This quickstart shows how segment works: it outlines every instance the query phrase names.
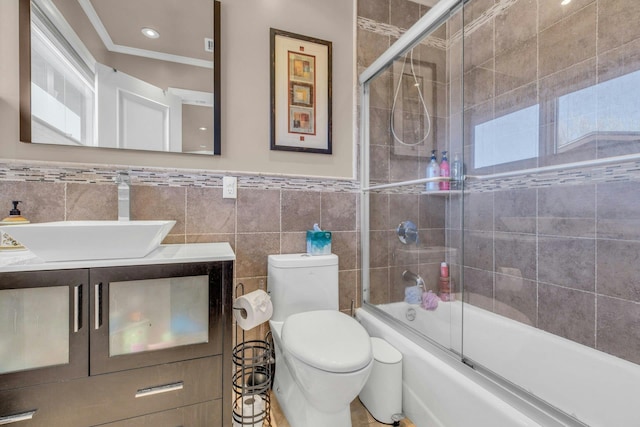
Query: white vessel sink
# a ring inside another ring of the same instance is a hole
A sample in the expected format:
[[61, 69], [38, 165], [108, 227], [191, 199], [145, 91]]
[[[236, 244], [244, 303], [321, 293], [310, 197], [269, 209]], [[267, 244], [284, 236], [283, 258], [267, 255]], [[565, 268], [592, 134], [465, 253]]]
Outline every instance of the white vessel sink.
[[66, 221], [6, 226], [0, 226], [0, 229], [11, 236], [44, 261], [68, 261], [125, 258], [142, 258], [157, 248], [175, 224], [175, 220], [149, 221]]

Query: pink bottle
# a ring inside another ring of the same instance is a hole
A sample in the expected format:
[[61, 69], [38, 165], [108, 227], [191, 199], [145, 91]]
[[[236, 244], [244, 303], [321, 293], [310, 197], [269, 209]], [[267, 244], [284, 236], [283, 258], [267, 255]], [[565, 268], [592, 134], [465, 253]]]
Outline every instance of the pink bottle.
[[[447, 151], [442, 151], [442, 159], [440, 165], [440, 177], [450, 177], [450, 169], [447, 157]], [[450, 190], [450, 181], [439, 181], [439, 190]]]
[[454, 298], [451, 280], [449, 276], [449, 268], [446, 262], [442, 262], [440, 266], [440, 276], [438, 284], [438, 295], [441, 301], [445, 302], [454, 300]]

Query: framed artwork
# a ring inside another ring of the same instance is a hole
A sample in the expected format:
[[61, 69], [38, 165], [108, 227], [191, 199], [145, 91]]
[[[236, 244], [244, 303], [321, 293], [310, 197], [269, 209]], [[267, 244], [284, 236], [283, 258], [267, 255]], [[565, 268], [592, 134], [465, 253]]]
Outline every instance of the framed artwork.
[[270, 32], [271, 78], [271, 150], [297, 151], [315, 153], [332, 154], [332, 143], [331, 139], [332, 125], [331, 113], [332, 85], [332, 42], [321, 40], [271, 28]]

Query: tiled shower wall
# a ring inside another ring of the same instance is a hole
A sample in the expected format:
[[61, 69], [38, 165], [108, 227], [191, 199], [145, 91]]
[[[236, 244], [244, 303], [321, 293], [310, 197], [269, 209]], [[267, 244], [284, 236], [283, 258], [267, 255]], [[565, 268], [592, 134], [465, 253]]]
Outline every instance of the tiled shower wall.
[[[332, 251], [339, 256], [340, 308], [348, 312], [352, 300], [358, 301], [358, 264], [357, 183], [353, 181], [288, 177], [238, 176], [238, 199], [222, 199], [222, 175], [198, 171], [177, 171], [142, 169], [129, 169], [132, 178], [131, 195], [131, 220], [170, 219], [177, 221], [164, 243], [229, 242], [236, 253], [235, 274], [236, 283], [244, 283], [246, 293], [265, 285], [267, 273], [267, 258], [269, 254], [306, 252], [306, 230], [312, 228], [314, 223], [333, 232]], [[10, 163], [0, 163], [0, 205], [9, 211], [11, 200], [21, 200], [20, 210], [32, 222], [71, 220], [117, 220], [117, 188], [112, 179], [118, 173], [116, 169]], [[266, 327], [254, 329], [255, 333], [264, 334]]]
[[[640, 364], [640, 234], [636, 231], [640, 214], [639, 163], [632, 161], [615, 165], [517, 175], [520, 170], [640, 152], [640, 138], [632, 133], [623, 138], [598, 133], [569, 149], [557, 150], [556, 137], [560, 124], [555, 109], [560, 97], [639, 70], [640, 32], [640, 2], [633, 0], [575, 0], [563, 7], [558, 0], [470, 0], [462, 11], [466, 35], [460, 37], [461, 19], [452, 19], [448, 28], [432, 35], [445, 43], [446, 55], [437, 50], [441, 43], [425, 42], [419, 47], [432, 49], [419, 59], [445, 65], [445, 80], [433, 79], [433, 86], [445, 85], [444, 94], [431, 109], [439, 121], [435, 139], [411, 155], [397, 151], [388, 131], [394, 84], [390, 71], [376, 80], [371, 89], [371, 145], [372, 184], [424, 178], [424, 167], [431, 147], [441, 150], [463, 145], [467, 174], [484, 178], [466, 181], [463, 212], [459, 195], [448, 196], [422, 194], [414, 187], [371, 194], [371, 303], [402, 301], [404, 284], [398, 277], [406, 266], [414, 267], [427, 281], [428, 288], [434, 289], [438, 254], [431, 251], [422, 259], [399, 244], [393, 230], [401, 220], [412, 219], [420, 228], [421, 246], [443, 249], [440, 257], [454, 261], [464, 246], [465, 301], [513, 319], [628, 360]], [[474, 168], [474, 126], [537, 104], [540, 108], [538, 156], [492, 167]], [[360, 0], [362, 4], [390, 14], [369, 14], [365, 18], [379, 20], [379, 26], [359, 18], [359, 66], [369, 64], [402, 27], [391, 22], [393, 12], [413, 8], [416, 17], [424, 12], [421, 6], [390, 1]], [[592, 121], [602, 113], [597, 98], [592, 98], [583, 120]], [[500, 172], [515, 172], [510, 178], [490, 177]], [[458, 132], [455, 123], [465, 123]]]
[[[370, 184], [383, 184], [424, 178], [426, 166], [432, 149], [440, 151], [447, 149], [448, 116], [447, 89], [447, 29], [443, 26], [416, 47], [406, 61], [395, 61], [392, 67], [375, 79], [371, 85], [370, 114]], [[428, 288], [435, 291], [440, 261], [452, 261], [445, 247], [445, 196], [420, 194], [420, 189], [379, 191], [370, 193], [370, 302], [375, 304], [403, 300], [405, 284], [402, 280], [402, 271], [409, 270], [422, 276]], [[408, 0], [358, 0], [358, 65], [360, 73], [367, 67], [421, 17], [431, 8]], [[400, 138], [414, 146], [401, 145], [390, 133], [390, 123], [396, 91], [400, 82], [412, 86], [411, 60], [422, 88], [422, 93], [430, 118], [431, 131], [424, 142], [418, 143], [428, 128], [422, 105], [415, 98], [415, 92], [406, 92], [413, 95], [414, 103], [403, 103], [402, 91], [398, 97], [394, 113], [397, 130], [403, 116], [404, 120], [413, 118], [422, 124], [412, 133], [398, 133]], [[401, 244], [394, 230], [404, 220], [412, 221], [418, 228], [421, 249]], [[401, 71], [404, 81], [400, 81]]]
[[[606, 167], [593, 167], [467, 182], [464, 211], [464, 277], [466, 301], [552, 333], [640, 364], [640, 289], [638, 259], [640, 243], [636, 220], [640, 215], [640, 200], [638, 164], [632, 162]], [[637, 53], [640, 45], [640, 30], [636, 24], [640, 18], [640, 3], [633, 0], [575, 0], [565, 6], [551, 0], [472, 0], [465, 9], [465, 25], [470, 27], [464, 38], [464, 79], [465, 155], [469, 174], [484, 176], [493, 173], [567, 163], [640, 152], [640, 138], [636, 136], [622, 138], [600, 134], [563, 152], [555, 147], [560, 123], [555, 110], [559, 98], [640, 69]], [[539, 128], [539, 155], [531, 159], [482, 169], [473, 169], [473, 132], [475, 125], [536, 104], [540, 107]], [[595, 88], [593, 96], [586, 100], [587, 113], [578, 119], [592, 122], [606, 115], [602, 89]], [[627, 91], [637, 91], [637, 87], [627, 87]], [[451, 224], [461, 223], [451, 217]]]

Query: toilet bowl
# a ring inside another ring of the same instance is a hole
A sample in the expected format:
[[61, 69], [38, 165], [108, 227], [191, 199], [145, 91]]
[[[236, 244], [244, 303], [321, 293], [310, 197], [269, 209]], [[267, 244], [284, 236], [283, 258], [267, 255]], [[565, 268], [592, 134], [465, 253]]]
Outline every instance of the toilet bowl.
[[367, 380], [373, 366], [373, 360], [369, 336], [361, 325], [354, 319], [338, 311], [328, 310], [322, 310], [296, 314], [288, 317], [285, 322], [270, 322], [276, 350], [276, 372], [274, 388], [279, 402], [286, 402], [283, 408], [286, 417], [292, 427], [351, 427], [350, 414], [350, 403], [360, 392]]
[[306, 254], [285, 254], [268, 256], [268, 277], [267, 286], [273, 305], [273, 315], [269, 323], [274, 341], [276, 365], [273, 390], [281, 408], [291, 427], [351, 427], [350, 404], [364, 386], [373, 366], [371, 341], [364, 327], [351, 317], [338, 311], [338, 257], [333, 255], [310, 256]]

